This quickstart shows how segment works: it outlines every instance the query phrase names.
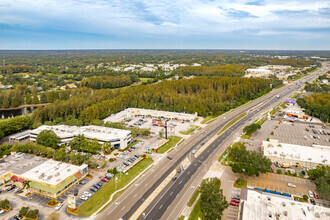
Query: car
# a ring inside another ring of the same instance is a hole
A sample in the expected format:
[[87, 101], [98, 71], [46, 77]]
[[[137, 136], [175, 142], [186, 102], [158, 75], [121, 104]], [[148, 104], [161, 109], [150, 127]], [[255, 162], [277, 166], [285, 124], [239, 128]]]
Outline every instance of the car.
[[98, 190], [99, 189], [93, 186], [89, 189], [93, 192], [97, 192]]
[[13, 191], [16, 193], [20, 191], [21, 189], [22, 188], [17, 188]]
[[205, 132], [205, 130], [202, 130], [201, 133], [204, 134]]
[[0, 209], [0, 214], [4, 213], [4, 210], [2, 209]]
[[55, 208], [55, 211], [61, 210], [60, 209], [63, 205], [63, 203], [59, 203]]
[[310, 199], [310, 202], [314, 205], [316, 205], [316, 203], [314, 199]]
[[234, 206], [238, 206], [239, 204], [240, 203], [230, 202], [230, 205]]
[[192, 152], [192, 154], [195, 154], [196, 153], [196, 149], [193, 149]]
[[87, 191], [86, 191], [82, 194], [89, 197], [93, 195], [89, 192]]
[[329, 139], [327, 138], [324, 139], [326, 140], [324, 141], [329, 142]]
[[319, 197], [317, 193], [315, 191], [314, 194], [315, 199], [319, 199]]
[[173, 158], [171, 156], [167, 156], [168, 159], [172, 160]]
[[132, 152], [132, 150], [130, 149], [126, 150], [129, 152]]
[[309, 191], [308, 193], [310, 198], [314, 198], [314, 195], [312, 191]]
[[14, 189], [15, 188], [17, 187], [15, 185], [11, 185], [7, 190], [8, 191], [10, 191]]
[[177, 176], [174, 176], [172, 179], [174, 182], [177, 178]]
[[95, 184], [95, 185], [99, 186], [100, 188], [104, 185], [100, 182]]
[[77, 196], [79, 192], [78, 188], [77, 190], [76, 188], [74, 191], [74, 196]]
[[304, 139], [307, 140], [307, 138], [308, 137], [304, 136]]
[[239, 199], [232, 199], [231, 202], [239, 203]]
[[233, 194], [232, 199], [238, 199], [239, 201], [240, 197], [239, 195], [234, 195]]
[[82, 200], [86, 201], [90, 198], [88, 196], [84, 195], [83, 195], [79, 198]]
[[80, 182], [79, 180], [79, 184], [84, 185], [87, 183], [83, 180], [81, 180]]
[[177, 171], [179, 173], [181, 173], [181, 168], [178, 168]]
[[102, 178], [101, 181], [106, 182], [110, 181], [106, 178]]
[[306, 131], [309, 131], [308, 127], [307, 129], [306, 127]]
[[204, 143], [204, 142], [202, 142], [201, 144], [203, 147]]
[[134, 155], [134, 157], [139, 158], [139, 156], [138, 155]]
[[291, 183], [287, 183], [288, 188], [289, 187], [296, 188], [296, 185], [295, 185]]

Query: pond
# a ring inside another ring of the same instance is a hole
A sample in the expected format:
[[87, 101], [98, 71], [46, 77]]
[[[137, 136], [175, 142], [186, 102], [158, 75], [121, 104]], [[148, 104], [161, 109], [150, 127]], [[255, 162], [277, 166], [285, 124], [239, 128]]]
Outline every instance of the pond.
[[4, 110], [0, 110], [0, 118], [2, 119], [6, 119], [27, 114], [33, 112], [34, 109], [36, 109], [36, 107], [25, 107], [17, 109]]

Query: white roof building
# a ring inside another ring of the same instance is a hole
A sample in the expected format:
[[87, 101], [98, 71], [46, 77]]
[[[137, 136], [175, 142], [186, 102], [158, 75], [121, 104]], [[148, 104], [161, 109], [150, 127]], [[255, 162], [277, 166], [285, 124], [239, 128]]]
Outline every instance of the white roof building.
[[277, 195], [256, 190], [244, 188], [242, 188], [241, 193], [239, 219], [244, 220], [267, 219], [295, 220], [308, 219], [308, 220], [321, 219], [330, 219], [330, 209], [322, 206], [313, 205], [310, 203], [305, 203], [294, 201], [293, 197], [286, 197], [281, 195]]
[[118, 113], [110, 115], [110, 116], [104, 119], [104, 122], [119, 122], [127, 118], [138, 116], [145, 116], [154, 118], [158, 118], [171, 119], [189, 121], [193, 122], [197, 117], [197, 113], [193, 114], [164, 111], [154, 110], [148, 109], [132, 108], [128, 108]]
[[131, 135], [131, 131], [127, 130], [111, 128], [99, 126], [94, 126], [94, 125], [79, 127], [75, 126], [61, 125], [51, 126], [43, 125], [34, 130], [30, 131], [30, 141], [36, 141], [37, 136], [44, 130], [50, 130], [54, 131], [57, 136], [61, 139], [61, 145], [69, 142], [75, 137], [79, 135], [83, 135], [89, 139], [97, 139], [100, 144], [106, 143], [107, 142], [112, 144], [116, 148], [125, 149], [132, 139]]
[[262, 144], [263, 152], [264, 156], [266, 156], [274, 162], [283, 163], [288, 163], [292, 166], [293, 165], [299, 165], [310, 168], [315, 167], [319, 164], [330, 165], [330, 146], [323, 146], [319, 145], [305, 146], [291, 144], [281, 143], [280, 144], [278, 140], [270, 139], [270, 141], [263, 141]]

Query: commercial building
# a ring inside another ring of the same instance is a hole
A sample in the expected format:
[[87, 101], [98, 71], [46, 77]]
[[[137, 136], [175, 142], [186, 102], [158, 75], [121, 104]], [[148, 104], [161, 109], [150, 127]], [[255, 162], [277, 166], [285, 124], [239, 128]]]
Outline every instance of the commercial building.
[[251, 69], [246, 69], [246, 75], [243, 77], [248, 77], [246, 78], [253, 77], [266, 77], [272, 74], [272, 71], [270, 70], [266, 67], [261, 67], [259, 68], [253, 69], [249, 68]]
[[14, 184], [18, 187], [23, 187], [23, 181], [29, 181], [29, 186], [28, 191], [40, 194], [52, 198], [57, 198], [67, 190], [73, 186], [82, 179], [83, 179], [88, 172], [88, 166], [84, 164], [80, 166], [78, 166], [34, 156], [21, 153], [19, 153], [0, 159], [0, 185], [4, 185], [9, 182]]
[[289, 164], [289, 166], [294, 166], [305, 167], [310, 168], [315, 167], [319, 164], [330, 165], [330, 146], [323, 146], [319, 145], [305, 146], [291, 144], [281, 143], [277, 140], [271, 139], [268, 141], [263, 141], [261, 147], [263, 151], [264, 156], [267, 156], [272, 162], [282, 164]]
[[11, 142], [19, 142], [28, 138], [32, 141], [36, 141], [37, 137], [42, 131], [47, 130], [51, 130], [61, 139], [61, 144], [65, 144], [71, 141], [75, 137], [79, 135], [83, 135], [89, 139], [97, 139], [100, 144], [109, 143], [116, 148], [125, 149], [132, 140], [131, 131], [127, 130], [110, 128], [106, 127], [98, 126], [90, 125], [92, 126], [85, 126], [81, 127], [73, 126], [62, 125], [50, 126], [44, 125], [33, 130], [14, 135], [9, 138]]
[[241, 188], [241, 192], [239, 212], [239, 217], [237, 218], [241, 220], [262, 219], [270, 219], [293, 220], [297, 220], [306, 219], [310, 220], [319, 219], [330, 219], [330, 209], [322, 206], [313, 205], [310, 203], [305, 203], [294, 201], [293, 197], [285, 197], [285, 196], [268, 193], [257, 190], [245, 188]]
[[125, 119], [134, 117], [141, 116], [158, 119], [166, 119], [173, 120], [186, 121], [193, 122], [197, 117], [197, 112], [194, 114], [181, 113], [165, 111], [154, 110], [148, 109], [132, 108], [128, 108], [118, 113], [110, 115], [110, 116], [105, 119], [104, 118], [104, 122], [119, 122], [125, 120]]

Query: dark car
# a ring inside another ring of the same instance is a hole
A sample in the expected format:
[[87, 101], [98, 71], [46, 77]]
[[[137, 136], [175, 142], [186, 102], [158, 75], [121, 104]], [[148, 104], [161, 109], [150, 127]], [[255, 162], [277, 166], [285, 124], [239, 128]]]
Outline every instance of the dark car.
[[314, 205], [316, 205], [316, 203], [314, 199], [310, 199], [310, 202]]
[[99, 189], [93, 186], [89, 189], [92, 191], [95, 192], [99, 191], [97, 190]]
[[80, 182], [79, 180], [79, 184], [84, 185], [87, 183], [83, 180], [81, 180]]
[[175, 181], [177, 178], [177, 176], [174, 176], [172, 180]]
[[181, 168], [178, 168], [177, 171], [179, 173], [181, 173]]
[[171, 160], [174, 159], [170, 156], [166, 157]]
[[14, 189], [15, 188], [17, 187], [15, 185], [11, 185], [7, 190], [8, 191], [10, 191]]
[[77, 190], [76, 188], [74, 191], [74, 196], [77, 196], [79, 192], [78, 188]]

